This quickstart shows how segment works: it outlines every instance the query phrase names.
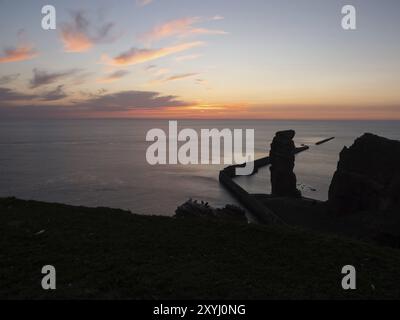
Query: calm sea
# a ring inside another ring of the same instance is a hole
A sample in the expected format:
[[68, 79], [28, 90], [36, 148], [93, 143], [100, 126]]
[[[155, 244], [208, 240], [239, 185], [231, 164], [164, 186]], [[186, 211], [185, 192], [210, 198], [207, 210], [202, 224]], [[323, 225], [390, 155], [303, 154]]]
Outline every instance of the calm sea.
[[[162, 128], [167, 131], [169, 121], [163, 120], [53, 120], [49, 121], [0, 121], [0, 197], [13, 196], [21, 198], [90, 206], [107, 206], [128, 209], [140, 214], [172, 215], [177, 206], [190, 198], [205, 200], [216, 206], [221, 206], [236, 201], [218, 184], [218, 173], [222, 166], [150, 166], [146, 161], [146, 149], [150, 144], [145, 141], [147, 130], [154, 128]], [[400, 140], [400, 122], [392, 121], [273, 121], [183, 120], [178, 122], [178, 128], [209, 129], [216, 128], [247, 129], [255, 129], [255, 145], [257, 158], [267, 155], [271, 141], [276, 131], [288, 129], [293, 129], [297, 132], [295, 140], [297, 145], [306, 144], [312, 148], [296, 157], [296, 170], [299, 186], [305, 196], [323, 200], [327, 199], [329, 184], [336, 167], [339, 153], [343, 147], [351, 145], [354, 139], [365, 132], [375, 133], [389, 138]], [[255, 193], [270, 192], [269, 171], [266, 167], [255, 176], [238, 178], [239, 183], [249, 191]], [[320, 146], [314, 146], [315, 142], [335, 135], [335, 140]]]

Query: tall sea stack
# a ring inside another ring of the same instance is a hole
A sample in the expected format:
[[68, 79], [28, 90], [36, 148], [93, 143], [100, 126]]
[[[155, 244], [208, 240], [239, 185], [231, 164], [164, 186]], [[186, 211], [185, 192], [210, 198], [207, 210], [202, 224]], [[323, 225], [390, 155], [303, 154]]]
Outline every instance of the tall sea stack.
[[296, 186], [297, 180], [294, 172], [295, 160], [295, 145], [293, 141], [295, 134], [295, 130], [289, 130], [285, 131], [277, 132], [271, 145], [270, 155], [271, 163], [270, 172], [271, 170], [271, 179], [272, 195], [279, 197], [301, 197], [301, 193]]

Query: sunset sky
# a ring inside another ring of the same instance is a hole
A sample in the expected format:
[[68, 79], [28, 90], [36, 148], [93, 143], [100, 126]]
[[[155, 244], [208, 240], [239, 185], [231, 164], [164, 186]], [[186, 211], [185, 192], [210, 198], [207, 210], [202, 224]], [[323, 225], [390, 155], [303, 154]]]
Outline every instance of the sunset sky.
[[[116, 1], [96, 0], [65, 1], [55, 0], [0, 0], [0, 118], [8, 118], [151, 117], [175, 119], [182, 118], [291, 119], [400, 119], [400, 1], [396, 0], [196, 0], [120, 0]], [[341, 26], [341, 7], [347, 4], [353, 4], [357, 10], [357, 31], [344, 31]], [[54, 5], [57, 11], [57, 30], [46, 30], [41, 29], [41, 7], [48, 4]]]

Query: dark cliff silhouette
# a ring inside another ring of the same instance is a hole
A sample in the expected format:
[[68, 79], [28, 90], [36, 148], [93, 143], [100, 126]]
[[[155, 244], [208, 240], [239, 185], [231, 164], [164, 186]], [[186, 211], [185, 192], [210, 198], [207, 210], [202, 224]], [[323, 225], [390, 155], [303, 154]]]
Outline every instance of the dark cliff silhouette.
[[331, 183], [329, 193], [329, 206], [337, 212], [344, 213], [352, 213], [362, 211], [384, 211], [394, 209], [400, 209], [400, 141], [392, 140], [368, 133], [357, 139], [350, 148], [345, 147], [340, 154], [340, 158], [337, 169]]
[[295, 160], [295, 152], [296, 148], [293, 139], [295, 135], [295, 130], [279, 131], [276, 134], [271, 145], [270, 154], [271, 164], [270, 168], [271, 176], [271, 180], [272, 196], [285, 197], [294, 197], [298, 198], [301, 197], [301, 192], [296, 188], [297, 180], [294, 172]]

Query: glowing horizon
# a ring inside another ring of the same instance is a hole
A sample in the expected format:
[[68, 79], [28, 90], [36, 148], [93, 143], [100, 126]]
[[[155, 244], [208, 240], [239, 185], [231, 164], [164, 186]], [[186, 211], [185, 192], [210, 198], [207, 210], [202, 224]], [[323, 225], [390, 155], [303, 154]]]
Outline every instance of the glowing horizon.
[[288, 0], [252, 1], [231, 0], [213, 1], [164, 0], [144, 1], [123, 0], [113, 7], [106, 0], [67, 1], [55, 0], [53, 4], [57, 11], [57, 30], [42, 30], [41, 25], [43, 3], [3, 1], [1, 13], [0, 84], [0, 118], [92, 118], [243, 119], [400, 120], [400, 43], [395, 41], [400, 24], [400, 3], [390, 0], [354, 0], [353, 4], [357, 9], [357, 30], [346, 31], [341, 28], [341, 14], [342, 0], [323, 3], [307, 0], [301, 2]]

